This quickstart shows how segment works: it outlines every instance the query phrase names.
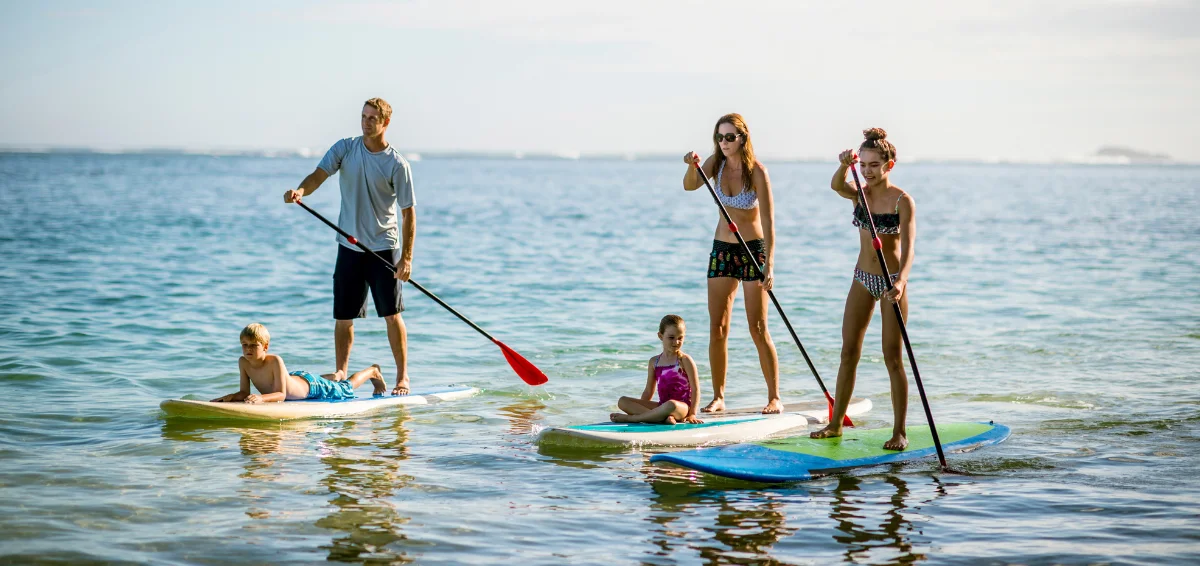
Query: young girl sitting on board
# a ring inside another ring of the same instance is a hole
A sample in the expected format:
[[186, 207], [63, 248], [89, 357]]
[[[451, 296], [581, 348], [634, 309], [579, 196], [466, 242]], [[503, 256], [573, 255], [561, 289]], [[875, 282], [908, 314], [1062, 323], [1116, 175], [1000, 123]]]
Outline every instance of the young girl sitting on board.
[[[676, 424], [680, 422], [691, 423], [703, 423], [696, 416], [700, 393], [697, 367], [693, 359], [680, 351], [685, 337], [685, 324], [681, 317], [671, 314], [662, 318], [659, 326], [658, 337], [662, 343], [662, 352], [649, 360], [646, 387], [639, 398], [624, 396], [619, 399], [618, 406], [623, 412], [610, 414], [610, 419], [615, 422], [635, 422]], [[657, 388], [658, 401], [650, 400]]]

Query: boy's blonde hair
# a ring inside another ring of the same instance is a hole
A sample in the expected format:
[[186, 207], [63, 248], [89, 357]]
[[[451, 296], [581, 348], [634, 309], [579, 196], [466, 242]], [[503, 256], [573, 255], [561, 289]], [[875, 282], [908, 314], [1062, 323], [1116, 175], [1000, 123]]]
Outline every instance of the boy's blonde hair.
[[240, 339], [247, 339], [252, 340], [264, 346], [268, 345], [270, 340], [270, 334], [264, 325], [257, 323], [251, 323], [242, 330], [240, 335]]
[[373, 107], [379, 112], [382, 119], [388, 120], [392, 114], [392, 108], [390, 104], [383, 99], [378, 97], [375, 97], [365, 101], [364, 105]]

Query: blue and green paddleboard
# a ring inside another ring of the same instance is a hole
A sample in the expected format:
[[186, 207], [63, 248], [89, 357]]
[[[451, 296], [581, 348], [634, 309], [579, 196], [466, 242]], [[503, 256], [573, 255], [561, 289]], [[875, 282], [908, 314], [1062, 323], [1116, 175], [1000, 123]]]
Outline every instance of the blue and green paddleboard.
[[[719, 476], [745, 480], [767, 482], [804, 481], [817, 476], [855, 468], [912, 460], [935, 455], [936, 451], [928, 425], [906, 427], [909, 446], [903, 451], [884, 450], [882, 446], [891, 436], [891, 428], [863, 430], [848, 427], [841, 438], [811, 439], [806, 435], [768, 441], [653, 455], [650, 462], [667, 462]], [[990, 423], [949, 423], [936, 426], [944, 451], [960, 451], [1001, 442], [1009, 436], [1011, 430], [1006, 426]]]

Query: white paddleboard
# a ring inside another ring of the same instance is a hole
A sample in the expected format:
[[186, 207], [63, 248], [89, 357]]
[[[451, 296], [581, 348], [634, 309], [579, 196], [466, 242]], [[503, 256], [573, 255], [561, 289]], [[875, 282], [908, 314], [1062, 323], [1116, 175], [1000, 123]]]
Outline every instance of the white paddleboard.
[[415, 389], [409, 395], [393, 396], [389, 394], [335, 401], [295, 400], [271, 403], [249, 404], [238, 402], [216, 402], [181, 399], [164, 400], [159, 406], [169, 418], [264, 420], [283, 420], [334, 417], [363, 414], [387, 407], [402, 405], [422, 405], [471, 397], [479, 392], [477, 388], [462, 386]]
[[[787, 412], [777, 415], [762, 415], [759, 409], [737, 409], [714, 413], [700, 413], [702, 424], [677, 424], [621, 423], [609, 422], [544, 429], [538, 436], [538, 443], [580, 445], [594, 444], [611, 445], [650, 445], [691, 446], [746, 441], [764, 438], [786, 430], [806, 428], [810, 424], [828, 423], [828, 403], [822, 400], [796, 403], [785, 407]], [[853, 398], [847, 412], [850, 417], [865, 414], [873, 407], [869, 399]]]

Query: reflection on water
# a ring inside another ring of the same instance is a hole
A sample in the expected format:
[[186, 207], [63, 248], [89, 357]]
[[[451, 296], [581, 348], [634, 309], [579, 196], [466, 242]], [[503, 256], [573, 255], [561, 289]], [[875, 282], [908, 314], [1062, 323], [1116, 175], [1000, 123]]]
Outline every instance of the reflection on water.
[[647, 522], [651, 523], [649, 545], [656, 549], [646, 563], [670, 563], [693, 550], [707, 563], [772, 564], [812, 560], [817, 549], [826, 549], [830, 529], [844, 562], [907, 564], [927, 560], [928, 544], [918, 525], [925, 520], [919, 508], [948, 493], [936, 477], [918, 486], [929, 494], [915, 496], [908, 482], [898, 475], [859, 477], [848, 475], [835, 477], [830, 487], [795, 484], [766, 490], [761, 484], [724, 479], [681, 468], [664, 466], [643, 466], [642, 474], [653, 490]]
[[521, 399], [498, 409], [499, 413], [510, 421], [509, 434], [520, 436], [531, 435], [537, 423], [543, 419], [538, 412], [546, 407], [539, 399], [530, 399]]
[[[833, 539], [845, 547], [844, 555], [846, 562], [875, 561], [885, 560], [890, 563], [906, 564], [928, 559], [927, 555], [914, 550], [913, 537], [919, 534], [910, 517], [919, 517], [919, 509], [908, 501], [912, 498], [907, 482], [897, 475], [886, 475], [881, 483], [872, 481], [870, 490], [863, 490], [864, 479], [852, 476], [839, 476], [837, 486], [833, 489], [829, 516], [835, 522], [838, 533], [833, 534]], [[937, 479], [933, 477], [935, 498], [946, 494]], [[885, 485], [889, 485], [896, 491], [889, 497], [878, 490]]]
[[[317, 520], [314, 526], [339, 532], [328, 543], [318, 547], [326, 552], [331, 562], [406, 563], [414, 559], [403, 551], [408, 537], [400, 529], [410, 519], [400, 515], [390, 500], [414, 479], [402, 473], [402, 464], [408, 457], [406, 422], [412, 419], [403, 408], [386, 416], [363, 420], [251, 422], [169, 419], [163, 420], [162, 437], [166, 440], [193, 442], [217, 442], [230, 433], [237, 434], [243, 472], [237, 476], [244, 482], [237, 489], [246, 505], [245, 514], [255, 520], [288, 521], [284, 516], [273, 517], [268, 507], [273, 501], [261, 494], [287, 487], [287, 482], [299, 482], [301, 487], [321, 486], [333, 494], [328, 515]], [[297, 471], [311, 468], [315, 462], [325, 467], [315, 482]]]
[[406, 410], [402, 410], [380, 422], [343, 420], [328, 438], [319, 443], [320, 462], [328, 467], [329, 472], [319, 483], [334, 493], [332, 513], [316, 522], [316, 526], [344, 532], [320, 548], [328, 551], [328, 560], [342, 562], [393, 563], [408, 563], [414, 559], [403, 550], [407, 537], [400, 528], [411, 519], [401, 516], [389, 500], [413, 481], [413, 477], [402, 473], [402, 464], [408, 457], [406, 442], [408, 433], [403, 424], [412, 419]]
[[[788, 525], [785, 506], [778, 493], [753, 493], [696, 487], [682, 481], [678, 474], [664, 473], [647, 466], [642, 470], [654, 491], [647, 520], [652, 524], [650, 544], [658, 549], [653, 555], [659, 559], [646, 562], [670, 561], [685, 549], [695, 550], [707, 563], [780, 563], [772, 555], [772, 548], [780, 541], [796, 532], [797, 528]], [[703, 525], [691, 525], [696, 516], [706, 517]]]

